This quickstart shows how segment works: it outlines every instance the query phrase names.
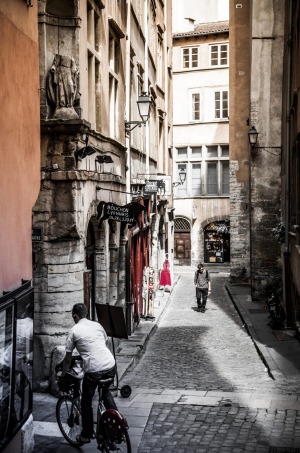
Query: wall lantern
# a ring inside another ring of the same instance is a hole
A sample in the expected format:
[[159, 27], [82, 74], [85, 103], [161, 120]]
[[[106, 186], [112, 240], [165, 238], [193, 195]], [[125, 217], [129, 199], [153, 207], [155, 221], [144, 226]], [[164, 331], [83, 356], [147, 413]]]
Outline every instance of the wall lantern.
[[142, 92], [138, 99], [137, 103], [140, 117], [142, 118], [142, 121], [128, 121], [130, 122], [125, 121], [125, 131], [128, 132], [132, 131], [135, 127], [140, 126], [148, 121], [150, 114], [150, 108], [151, 102], [150, 98], [146, 92]]
[[258, 137], [258, 133], [255, 127], [253, 125], [248, 133], [249, 143], [252, 148], [256, 146], [257, 141]]
[[179, 180], [181, 181], [177, 182], [173, 182], [173, 186], [176, 187], [180, 185], [183, 185], [186, 179], [186, 171], [185, 169], [181, 169], [179, 173]]
[[[252, 149], [263, 149], [273, 155], [278, 156], [281, 152], [282, 147], [280, 146], [271, 147], [261, 146], [257, 146], [258, 134], [258, 132], [254, 126], [252, 126], [248, 133], [248, 135], [249, 143]], [[278, 150], [277, 152], [268, 151], [271, 149]]]

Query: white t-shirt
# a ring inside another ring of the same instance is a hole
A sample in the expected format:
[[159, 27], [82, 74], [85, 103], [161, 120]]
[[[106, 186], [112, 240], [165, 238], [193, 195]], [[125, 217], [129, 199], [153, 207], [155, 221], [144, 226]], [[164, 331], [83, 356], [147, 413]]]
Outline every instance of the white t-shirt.
[[66, 341], [66, 352], [72, 352], [75, 347], [83, 360], [83, 366], [84, 372], [92, 373], [111, 369], [115, 364], [115, 358], [106, 345], [107, 337], [106, 333], [102, 326], [97, 322], [91, 321], [85, 318], [82, 318], [74, 325], [69, 334]]

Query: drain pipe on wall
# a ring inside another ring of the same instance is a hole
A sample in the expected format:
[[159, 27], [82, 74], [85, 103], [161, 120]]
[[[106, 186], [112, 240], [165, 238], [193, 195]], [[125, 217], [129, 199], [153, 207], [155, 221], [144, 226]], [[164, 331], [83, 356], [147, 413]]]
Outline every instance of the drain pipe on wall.
[[[133, 331], [133, 322], [131, 292], [131, 233], [128, 228], [125, 265], [126, 270], [125, 273], [125, 281], [126, 325], [128, 335], [131, 335]], [[127, 12], [126, 35], [126, 55], [125, 94], [125, 117], [127, 121], [131, 121], [130, 114], [131, 81], [130, 74], [130, 67], [131, 57], [130, 53], [131, 45], [131, 0], [127, 0]], [[131, 134], [125, 133], [126, 155], [126, 181], [127, 203], [131, 203]]]
[[291, 104], [290, 100], [291, 72], [291, 57], [292, 35], [292, 13], [293, 1], [290, 0], [289, 5], [289, 26], [287, 46], [287, 67], [286, 90], [286, 127], [285, 158], [285, 233], [284, 262], [284, 301], [286, 309], [287, 323], [287, 327], [292, 327], [293, 315], [294, 315], [291, 304], [290, 289], [291, 285], [290, 274], [289, 225], [290, 221], [290, 143], [290, 114]]
[[[150, 98], [149, 87], [149, 60], [148, 56], [149, 40], [149, 36], [148, 13], [148, 0], [144, 0], [144, 20], [145, 42], [144, 48], [145, 66], [144, 91], [148, 94]], [[146, 174], [150, 174], [150, 142], [149, 125], [151, 117], [151, 107], [150, 109], [150, 116], [148, 120], [145, 125], [146, 130], [145, 131], [145, 141], [146, 139], [145, 145], [146, 163], [145, 167], [146, 171]]]

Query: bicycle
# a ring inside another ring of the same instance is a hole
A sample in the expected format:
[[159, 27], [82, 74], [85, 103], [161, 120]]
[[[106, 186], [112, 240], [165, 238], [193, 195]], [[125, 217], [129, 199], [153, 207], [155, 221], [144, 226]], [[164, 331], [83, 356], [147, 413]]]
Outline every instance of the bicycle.
[[[57, 380], [58, 388], [64, 394], [57, 400], [56, 411], [57, 422], [61, 432], [66, 440], [74, 447], [80, 447], [85, 444], [77, 441], [76, 436], [81, 433], [82, 428], [81, 413], [81, 384], [83, 377], [83, 373], [78, 371], [78, 357], [73, 357], [70, 369], [63, 379], [57, 375]], [[110, 386], [114, 381], [113, 377], [108, 379], [101, 379], [98, 384], [98, 398], [97, 415], [95, 423], [94, 436], [98, 445], [98, 450], [105, 453], [116, 451], [120, 453], [131, 453], [131, 444], [128, 432], [129, 427], [127, 421], [117, 410], [105, 408], [102, 398], [102, 389], [106, 386]]]

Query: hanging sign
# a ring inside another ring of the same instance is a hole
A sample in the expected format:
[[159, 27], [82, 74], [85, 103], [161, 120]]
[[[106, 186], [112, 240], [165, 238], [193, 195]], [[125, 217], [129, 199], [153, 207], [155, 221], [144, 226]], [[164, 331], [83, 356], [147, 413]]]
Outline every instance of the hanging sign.
[[150, 195], [151, 194], [155, 194], [159, 193], [160, 194], [164, 194], [165, 192], [165, 183], [163, 179], [150, 179], [152, 180], [147, 180], [145, 181], [144, 194]]
[[144, 194], [156, 194], [158, 191], [158, 181], [156, 180], [147, 180], [145, 181]]
[[99, 226], [101, 226], [102, 222], [107, 219], [108, 220], [126, 223], [127, 224], [133, 224], [137, 221], [138, 217], [141, 212], [145, 211], [145, 207], [139, 203], [135, 202], [130, 203], [123, 206], [118, 205], [114, 203], [108, 202], [103, 202], [103, 201], [98, 204], [97, 211], [98, 215], [97, 216], [97, 220], [99, 220]]

